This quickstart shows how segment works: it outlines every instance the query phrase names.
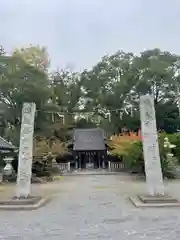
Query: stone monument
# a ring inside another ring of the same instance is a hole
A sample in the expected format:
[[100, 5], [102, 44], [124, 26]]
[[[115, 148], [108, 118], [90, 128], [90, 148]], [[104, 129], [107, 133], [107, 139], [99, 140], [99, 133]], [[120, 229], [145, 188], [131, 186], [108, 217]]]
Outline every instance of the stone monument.
[[156, 119], [155, 114], [154, 101], [153, 97], [149, 95], [145, 95], [140, 97], [140, 111], [141, 125], [143, 144], [144, 161], [145, 165], [146, 181], [148, 189], [148, 195], [152, 196], [163, 195], [164, 195], [164, 188], [162, 172], [160, 159], [159, 150], [158, 138], [156, 126]]
[[155, 112], [154, 104], [154, 100], [153, 96], [149, 95], [145, 95], [140, 97], [140, 110], [141, 126], [143, 146], [144, 161], [145, 167], [146, 181], [148, 192], [148, 194], [141, 196], [131, 198], [132, 202], [138, 207], [154, 207], [175, 206], [180, 206], [180, 204], [178, 200], [166, 195], [164, 188], [162, 171], [159, 150], [158, 136], [157, 132]]
[[[0, 200], [0, 210], [34, 210], [39, 208], [43, 206], [50, 201], [51, 197], [46, 197], [44, 198], [40, 196], [31, 196], [31, 181], [32, 169], [33, 147], [33, 140], [34, 126], [34, 122], [36, 107], [35, 103], [23, 103], [22, 116], [21, 128], [20, 141], [19, 153], [18, 166], [18, 171], [16, 189], [16, 195], [6, 199]], [[5, 170], [9, 171], [9, 167]], [[8, 161], [11, 159], [7, 159]]]
[[18, 169], [17, 182], [16, 197], [19, 198], [26, 198], [30, 196], [31, 188], [31, 183], [32, 167], [33, 147], [33, 140], [34, 126], [34, 122], [36, 107], [35, 103], [25, 103], [23, 104], [22, 113], [21, 131], [20, 136], [20, 146], [19, 150]]

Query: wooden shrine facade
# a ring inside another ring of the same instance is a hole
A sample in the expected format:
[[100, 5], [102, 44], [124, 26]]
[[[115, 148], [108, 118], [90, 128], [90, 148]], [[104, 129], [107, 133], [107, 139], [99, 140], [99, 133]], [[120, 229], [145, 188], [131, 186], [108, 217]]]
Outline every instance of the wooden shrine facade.
[[107, 150], [105, 134], [103, 130], [99, 128], [94, 128], [90, 129], [76, 129], [74, 130], [73, 139], [73, 146], [72, 151], [73, 149], [73, 155], [75, 166], [76, 169], [99, 168], [103, 168], [107, 167], [108, 164], [106, 160], [107, 158]]

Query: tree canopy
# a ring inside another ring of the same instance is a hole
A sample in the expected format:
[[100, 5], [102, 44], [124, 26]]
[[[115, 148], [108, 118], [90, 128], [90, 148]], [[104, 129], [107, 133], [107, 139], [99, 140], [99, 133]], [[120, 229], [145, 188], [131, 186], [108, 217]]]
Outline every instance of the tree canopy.
[[31, 46], [15, 50], [12, 55], [7, 55], [1, 46], [0, 51], [0, 135], [17, 144], [21, 118], [21, 110], [23, 102], [35, 102], [37, 106], [37, 110], [35, 128], [35, 133], [40, 134], [46, 134], [50, 137], [55, 134], [59, 136], [65, 131], [76, 126], [85, 127], [97, 125], [110, 132], [120, 132], [123, 127], [133, 130], [137, 130], [140, 126], [139, 111], [139, 99], [140, 95], [149, 93], [154, 95], [158, 130], [164, 130], [168, 132], [175, 132], [179, 129], [180, 121], [178, 108], [178, 104], [180, 77], [177, 71], [179, 68], [180, 56], [158, 49], [151, 49], [143, 52], [138, 56], [130, 52], [118, 51], [114, 54], [105, 56], [89, 70], [85, 70], [81, 72], [75, 72], [68, 69], [61, 69], [55, 72], [51, 72], [49, 68], [50, 64], [49, 56], [46, 47]]

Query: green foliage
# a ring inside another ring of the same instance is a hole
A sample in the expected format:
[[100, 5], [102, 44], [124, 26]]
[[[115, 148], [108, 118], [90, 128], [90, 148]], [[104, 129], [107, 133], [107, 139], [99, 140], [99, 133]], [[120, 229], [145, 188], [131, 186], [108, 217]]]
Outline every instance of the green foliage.
[[[64, 126], [62, 131], [62, 124], [57, 125], [55, 122], [61, 120], [61, 117], [57, 116], [56, 112], [64, 112], [66, 108], [70, 113], [76, 107], [80, 96], [80, 91], [79, 78], [78, 74], [72, 73], [69, 71], [60, 71], [64, 73], [59, 79], [55, 73], [52, 78], [48, 75], [47, 70], [49, 62], [48, 58], [48, 54], [45, 48], [42, 48], [38, 46], [29, 46], [31, 47], [16, 50], [12, 56], [6, 56], [5, 53], [0, 54], [0, 87], [1, 91], [0, 96], [0, 104], [1, 108], [0, 113], [0, 135], [11, 141], [16, 145], [18, 145], [19, 141], [21, 117], [21, 111], [23, 102], [35, 102], [37, 109], [35, 123], [35, 135], [43, 135], [49, 137], [54, 135], [59, 136], [59, 132], [61, 129], [61, 139], [63, 130], [69, 128]], [[72, 117], [67, 115], [65, 121], [67, 125], [72, 124]], [[63, 134], [67, 136], [67, 133]]]
[[89, 121], [88, 121], [85, 119], [80, 119], [80, 120], [76, 122], [76, 128], [95, 128], [96, 126], [93, 122]]
[[142, 143], [140, 141], [136, 142], [137, 141], [133, 142], [126, 148], [126, 152], [123, 157], [123, 160], [127, 167], [133, 171], [142, 172], [140, 173], [144, 172], [144, 161], [143, 154]]
[[[48, 87], [48, 80], [47, 75], [43, 72], [29, 65], [20, 58], [15, 56], [12, 57], [0, 56], [0, 64], [2, 68], [0, 75], [0, 87], [1, 91], [0, 98], [1, 105], [3, 104], [0, 114], [3, 121], [4, 127], [4, 131], [1, 136], [3, 136], [9, 140], [13, 141], [16, 145], [19, 141], [19, 134], [21, 118], [21, 111], [23, 102], [35, 102], [38, 110], [42, 110], [50, 95], [50, 91]], [[37, 114], [37, 118], [39, 117]]]
[[[117, 150], [116, 152], [116, 156], [119, 156], [119, 158], [123, 157], [123, 161], [128, 169], [133, 172], [144, 173], [145, 173], [144, 159], [143, 152], [142, 142], [140, 141], [132, 141], [128, 143], [126, 143], [126, 147], [122, 152], [122, 148], [119, 148], [119, 153]], [[159, 138], [159, 146], [160, 154], [161, 164], [163, 175], [164, 177], [171, 178], [175, 178], [176, 176], [174, 172], [173, 173], [174, 167], [178, 164], [177, 162], [177, 158], [175, 157], [169, 158], [167, 157], [168, 149], [164, 147], [164, 138], [160, 137], [162, 138]]]
[[[103, 116], [105, 122], [107, 119], [106, 114], [109, 110], [113, 110], [111, 113], [111, 122], [107, 125], [105, 123], [107, 129], [112, 132], [119, 132], [124, 125], [131, 130], [135, 130], [140, 127], [139, 114], [139, 96], [142, 94], [154, 94], [155, 106], [157, 110], [157, 125], [158, 129], [163, 129], [170, 133], [176, 132], [180, 124], [180, 120], [178, 117], [178, 110], [176, 102], [177, 88], [177, 82], [179, 85], [180, 78], [174, 76], [174, 64], [179, 61], [180, 57], [169, 52], [164, 52], [159, 49], [153, 49], [142, 52], [140, 56], [136, 56], [131, 53], [126, 53], [122, 51], [118, 51], [117, 53], [103, 57], [91, 70], [82, 72], [81, 77], [82, 83], [85, 90], [84, 98], [87, 100], [85, 106], [88, 111], [95, 110]], [[116, 111], [113, 109], [119, 109]]]
[[178, 162], [180, 165], [180, 133], [170, 134], [165, 133], [161, 133], [160, 136], [162, 142], [166, 136], [168, 138], [170, 143], [176, 146], [173, 150], [172, 148], [172, 151]]
[[35, 46], [31, 45], [30, 46], [25, 48], [15, 49], [13, 56], [15, 56], [23, 59], [28, 65], [32, 66], [36, 69], [43, 70], [41, 71], [45, 71], [48, 69], [50, 62], [49, 57], [47, 51], [48, 50], [44, 47], [41, 47], [38, 45]]
[[54, 73], [52, 77], [52, 86], [51, 84], [52, 92], [52, 101], [60, 107], [62, 111], [70, 112], [71, 113], [78, 107], [78, 103], [81, 96], [82, 95], [81, 88], [80, 74], [78, 73], [72, 72], [66, 69], [67, 70], [62, 70]]
[[[0, 96], [0, 135], [3, 136], [17, 144], [19, 137], [22, 103], [26, 101], [35, 102], [37, 107], [35, 126], [35, 134], [49, 137], [54, 136], [65, 139], [69, 134], [69, 126], [75, 126], [74, 116], [89, 114], [90, 123], [86, 124], [81, 121], [77, 123], [80, 127], [97, 126], [102, 127], [109, 133], [120, 132], [123, 127], [136, 131], [140, 127], [139, 108], [139, 96], [143, 94], [153, 94], [155, 102], [157, 126], [158, 130], [164, 130], [169, 133], [175, 133], [180, 126], [180, 120], [177, 105], [177, 87], [180, 82], [180, 77], [174, 77], [174, 65], [179, 61], [180, 56], [156, 49], [147, 50], [143, 52], [138, 56], [132, 53], [127, 53], [123, 51], [118, 51], [113, 54], [104, 56], [101, 60], [90, 69], [82, 72], [74, 72], [69, 69], [61, 69], [56, 72], [50, 73], [49, 68], [50, 61], [46, 47], [34, 46], [31, 45], [26, 48], [16, 49], [12, 56], [7, 56], [3, 48], [0, 48], [0, 87], [1, 91]], [[62, 113], [65, 117], [65, 124], [60, 124], [60, 117], [55, 112]], [[179, 148], [176, 148], [176, 155], [180, 158], [178, 154]], [[110, 115], [107, 114], [111, 111]]]

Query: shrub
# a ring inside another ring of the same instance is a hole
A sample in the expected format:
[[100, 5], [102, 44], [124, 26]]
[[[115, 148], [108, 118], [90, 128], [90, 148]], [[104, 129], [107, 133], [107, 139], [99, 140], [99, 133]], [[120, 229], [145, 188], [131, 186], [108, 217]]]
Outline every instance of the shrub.
[[[140, 142], [134, 142], [134, 144], [133, 142], [128, 150], [127, 148], [127, 152], [124, 158], [124, 161], [127, 166], [128, 167], [134, 171], [134, 170], [139, 173], [143, 173], [143, 175], [145, 170], [144, 163], [143, 150], [142, 143]], [[171, 178], [175, 178], [175, 173], [173, 173], [173, 169], [177, 162], [175, 157], [167, 157], [168, 150], [166, 149], [168, 148], [164, 148], [164, 140], [163, 142], [159, 141], [159, 147], [161, 163], [162, 171], [164, 177]]]
[[54, 164], [53, 166], [52, 164], [53, 158], [55, 158], [58, 156], [63, 156], [68, 153], [68, 150], [66, 146], [66, 143], [62, 142], [58, 139], [57, 138], [51, 139], [50, 139], [43, 137], [36, 137], [36, 139], [34, 139], [34, 152], [33, 165], [32, 170], [35, 175], [39, 177], [45, 176], [49, 176], [53, 174], [56, 169], [57, 172], [57, 168], [55, 169]]
[[66, 146], [66, 143], [62, 142], [58, 139], [51, 140], [46, 138], [42, 138], [38, 140], [36, 138], [34, 141], [34, 153], [33, 153], [35, 157], [38, 156], [44, 155], [45, 156], [50, 152], [54, 155], [62, 154], [62, 155], [68, 152], [68, 150]]
[[132, 170], [132, 172], [137, 172], [144, 173], [144, 161], [143, 154], [142, 143], [139, 141], [133, 141], [126, 149], [126, 154], [124, 154], [123, 160], [127, 168]]
[[[123, 158], [123, 161], [128, 169], [132, 172], [144, 173], [144, 169], [145, 169], [144, 165], [143, 148], [141, 139], [137, 137], [121, 136], [117, 137], [118, 136], [112, 138], [111, 146], [113, 146], [113, 148], [111, 152], [112, 155], [115, 155], [119, 157], [119, 158]], [[161, 161], [163, 176], [168, 178], [172, 178], [176, 177], [172, 170], [177, 163], [177, 161], [176, 157], [179, 152], [177, 150], [175, 157], [170, 157], [172, 158], [167, 157], [168, 149], [164, 147], [164, 135], [159, 136], [159, 149]], [[179, 139], [179, 136], [173, 136], [174, 138], [174, 142], [172, 143], [176, 144], [177, 139]]]
[[125, 155], [126, 155], [127, 151], [131, 145], [132, 143], [136, 142], [141, 141], [141, 135], [139, 134], [137, 135], [136, 133], [130, 132], [130, 135], [125, 135], [119, 136], [115, 135], [111, 137], [111, 139], [109, 143], [109, 145], [111, 149], [111, 151], [110, 151], [112, 155], [116, 156], [121, 158], [122, 157]]

